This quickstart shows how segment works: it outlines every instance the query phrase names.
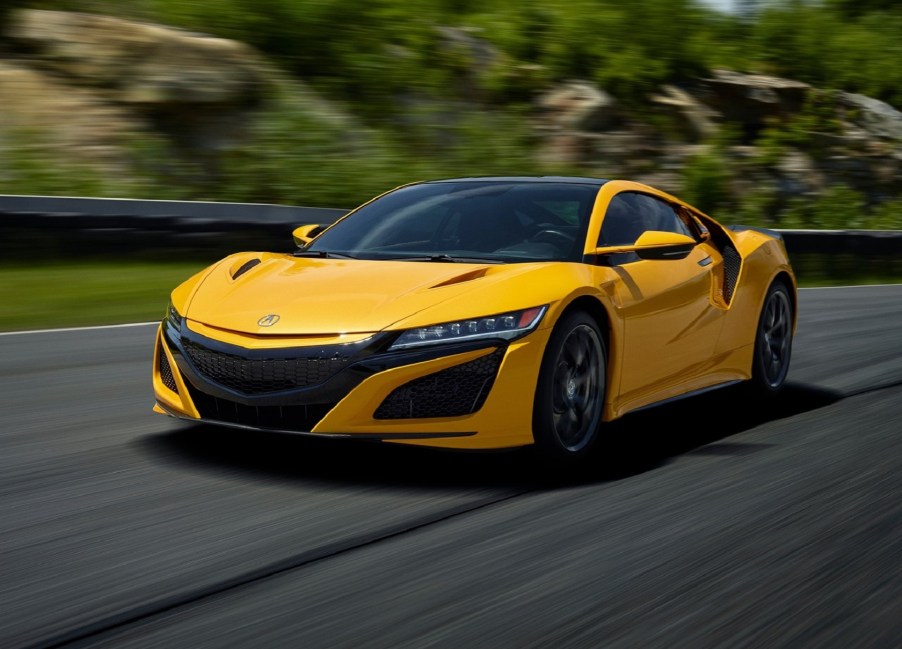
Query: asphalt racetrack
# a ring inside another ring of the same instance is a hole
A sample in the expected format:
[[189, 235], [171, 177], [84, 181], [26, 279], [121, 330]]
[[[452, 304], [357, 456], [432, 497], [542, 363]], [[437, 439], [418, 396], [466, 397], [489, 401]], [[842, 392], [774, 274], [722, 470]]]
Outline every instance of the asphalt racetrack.
[[151, 413], [150, 364], [153, 326], [0, 335], [0, 647], [387, 647], [615, 647], [791, 647], [902, 647], [902, 286], [801, 290], [801, 317], [787, 389], [773, 405], [749, 407], [737, 390], [725, 390], [634, 414], [606, 428], [609, 439], [585, 469], [568, 475], [546, 475], [522, 452], [468, 454], [191, 427]]

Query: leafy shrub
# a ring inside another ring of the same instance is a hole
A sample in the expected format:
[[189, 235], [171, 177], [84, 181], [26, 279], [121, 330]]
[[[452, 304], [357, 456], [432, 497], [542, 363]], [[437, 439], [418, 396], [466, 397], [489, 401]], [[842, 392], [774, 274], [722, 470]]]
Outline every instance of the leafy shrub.
[[827, 188], [825, 192], [814, 199], [798, 197], [794, 197], [780, 219], [780, 227], [823, 229], [852, 229], [869, 227], [865, 199], [860, 193], [845, 185], [835, 185]]
[[730, 188], [731, 175], [723, 153], [718, 147], [713, 147], [690, 158], [682, 170], [683, 176], [683, 189], [681, 194], [688, 202], [704, 212], [714, 215], [731, 203], [732, 195]]

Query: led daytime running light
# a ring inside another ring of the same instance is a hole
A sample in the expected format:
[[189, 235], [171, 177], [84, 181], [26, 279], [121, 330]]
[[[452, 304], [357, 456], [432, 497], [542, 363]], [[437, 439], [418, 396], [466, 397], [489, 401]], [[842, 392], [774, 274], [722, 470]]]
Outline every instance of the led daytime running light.
[[445, 343], [487, 338], [514, 339], [530, 331], [536, 327], [547, 309], [547, 305], [511, 312], [478, 318], [466, 319], [407, 330], [397, 339], [390, 349], [402, 349], [438, 343]]
[[169, 322], [175, 327], [179, 327], [181, 319], [181, 316], [178, 312], [170, 302], [168, 306], [166, 316]]

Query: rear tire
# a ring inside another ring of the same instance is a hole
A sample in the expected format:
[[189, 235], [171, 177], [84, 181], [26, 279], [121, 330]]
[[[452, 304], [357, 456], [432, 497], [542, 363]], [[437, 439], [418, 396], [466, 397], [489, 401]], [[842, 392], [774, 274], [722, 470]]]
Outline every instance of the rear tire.
[[543, 461], [556, 465], [571, 465], [584, 458], [597, 438], [601, 422], [606, 384], [606, 351], [603, 337], [596, 321], [583, 311], [575, 311], [565, 315], [554, 328], [542, 359], [533, 407], [533, 430], [536, 447]]
[[790, 290], [782, 280], [776, 280], [768, 290], [759, 319], [756, 335], [750, 387], [760, 395], [765, 397], [775, 395], [783, 387], [788, 371], [791, 357], [793, 328], [793, 310]]

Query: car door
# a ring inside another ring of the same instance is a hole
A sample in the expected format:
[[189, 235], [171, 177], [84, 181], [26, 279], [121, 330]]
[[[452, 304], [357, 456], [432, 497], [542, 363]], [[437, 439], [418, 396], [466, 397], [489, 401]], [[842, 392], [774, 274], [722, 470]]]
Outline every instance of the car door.
[[[644, 260], [631, 253], [610, 256], [610, 263], [622, 281], [616, 284], [614, 300], [624, 323], [620, 385], [620, 397], [627, 408], [636, 406], [683, 392], [681, 387], [689, 383], [709, 366], [722, 324], [723, 309], [712, 299], [712, 270], [720, 260], [720, 253], [708, 241], [700, 241], [684, 259]], [[699, 232], [681, 215], [679, 208], [657, 197], [633, 191], [624, 191], [611, 198], [602, 223], [598, 243], [599, 247], [633, 244], [643, 232], [650, 230], [674, 232], [700, 239]]]

